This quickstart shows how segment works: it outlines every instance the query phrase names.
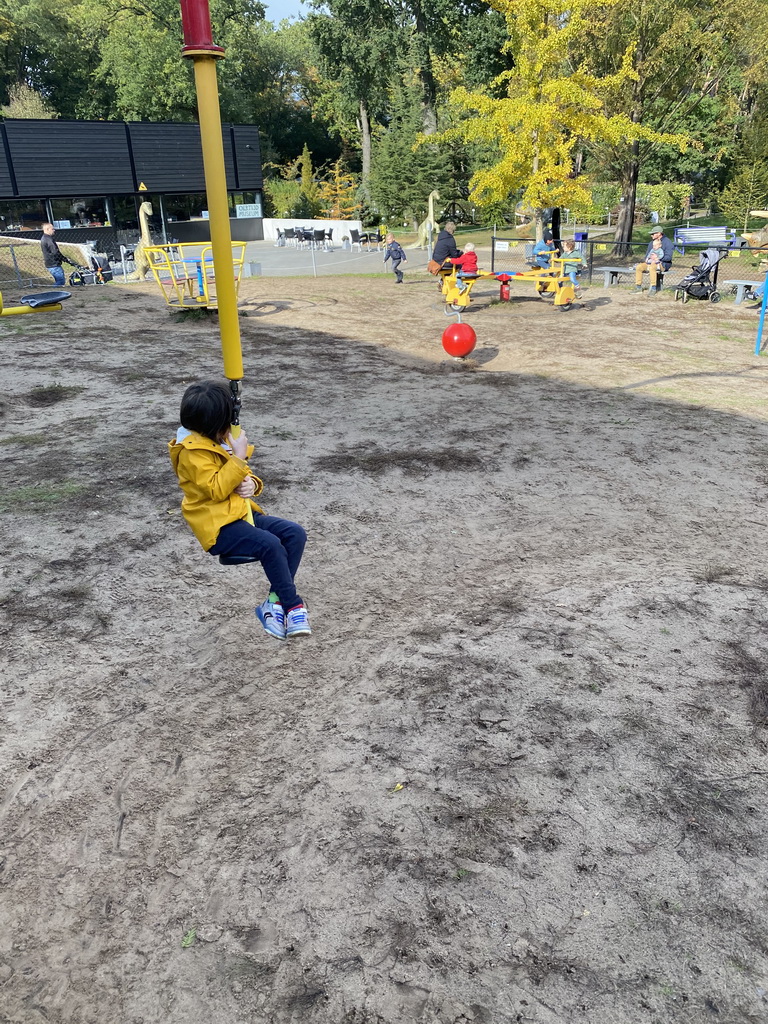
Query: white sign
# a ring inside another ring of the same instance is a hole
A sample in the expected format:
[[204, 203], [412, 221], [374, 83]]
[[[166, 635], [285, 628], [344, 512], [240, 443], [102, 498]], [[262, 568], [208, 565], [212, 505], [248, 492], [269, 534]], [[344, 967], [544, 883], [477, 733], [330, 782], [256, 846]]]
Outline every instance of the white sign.
[[505, 252], [509, 251], [509, 242], [505, 241], [495, 241], [495, 249], [500, 252]]
[[201, 218], [206, 220], [209, 219], [209, 212], [208, 210], [204, 210], [202, 211], [201, 212]]
[[256, 203], [252, 204], [238, 204], [235, 206], [237, 218], [260, 218], [262, 215], [261, 205]]
[[72, 225], [70, 220], [62, 220], [58, 221], [54, 221], [53, 224], [54, 228], [59, 229], [71, 229]]

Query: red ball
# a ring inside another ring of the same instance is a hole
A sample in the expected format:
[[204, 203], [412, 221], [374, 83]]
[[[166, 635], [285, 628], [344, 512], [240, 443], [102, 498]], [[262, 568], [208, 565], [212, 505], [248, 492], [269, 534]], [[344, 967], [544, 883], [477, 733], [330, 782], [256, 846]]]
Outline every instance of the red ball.
[[465, 357], [471, 353], [475, 347], [477, 339], [475, 331], [469, 324], [459, 322], [449, 325], [444, 331], [442, 337], [442, 346], [451, 357]]

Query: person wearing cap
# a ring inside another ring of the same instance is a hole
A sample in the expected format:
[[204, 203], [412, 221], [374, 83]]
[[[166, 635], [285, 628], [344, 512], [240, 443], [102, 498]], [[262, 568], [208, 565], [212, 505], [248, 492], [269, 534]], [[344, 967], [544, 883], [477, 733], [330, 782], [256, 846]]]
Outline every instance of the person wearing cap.
[[545, 229], [542, 239], [535, 244], [533, 250], [533, 262], [532, 266], [539, 269], [550, 270], [550, 260], [552, 256], [557, 254], [559, 250], [554, 245], [552, 232]]
[[636, 265], [636, 292], [641, 292], [644, 273], [648, 272], [650, 283], [649, 294], [656, 294], [658, 286], [658, 277], [660, 270], [663, 274], [671, 268], [673, 253], [673, 244], [671, 240], [665, 237], [662, 229], [655, 226], [651, 233], [651, 239], [648, 245], [644, 262]]

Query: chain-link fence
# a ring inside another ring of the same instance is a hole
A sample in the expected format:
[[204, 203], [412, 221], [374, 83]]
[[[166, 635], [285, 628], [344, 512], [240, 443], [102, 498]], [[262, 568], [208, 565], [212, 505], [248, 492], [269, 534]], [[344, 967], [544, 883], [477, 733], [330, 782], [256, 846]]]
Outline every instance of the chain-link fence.
[[[54, 287], [50, 272], [45, 268], [39, 240], [9, 240], [0, 235], [0, 290], [3, 294], [5, 303], [9, 304], [10, 299], [17, 299], [31, 289], [46, 290]], [[74, 263], [80, 265], [86, 264], [87, 260], [81, 246], [63, 244], [59, 246], [63, 255]], [[69, 268], [65, 265], [65, 273]]]
[[[644, 260], [648, 243], [630, 243], [617, 246], [611, 241], [594, 241], [582, 241], [577, 245], [585, 264], [580, 276], [584, 283], [600, 285], [608, 281], [634, 285], [634, 266]], [[724, 295], [736, 290], [736, 285], [727, 285], [728, 281], [750, 281], [756, 284], [763, 281], [768, 268], [768, 248], [754, 249], [745, 247], [737, 249], [718, 249], [723, 256], [717, 267], [717, 287]], [[533, 243], [516, 239], [493, 238], [491, 254], [491, 270], [496, 273], [527, 271], [533, 258]], [[674, 249], [672, 268], [664, 274], [664, 288], [674, 287], [695, 268], [699, 267], [699, 256], [705, 249], [719, 246], [694, 245]]]

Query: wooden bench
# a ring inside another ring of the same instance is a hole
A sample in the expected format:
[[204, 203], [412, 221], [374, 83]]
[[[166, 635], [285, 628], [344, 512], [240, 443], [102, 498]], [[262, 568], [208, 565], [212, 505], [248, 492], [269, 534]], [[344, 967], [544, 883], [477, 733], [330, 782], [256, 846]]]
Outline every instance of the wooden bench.
[[742, 304], [746, 290], [751, 290], [758, 286], [759, 282], [753, 280], [749, 281], [745, 280], [724, 280], [721, 284], [726, 285], [733, 286], [736, 293], [735, 305]]
[[675, 228], [674, 239], [674, 245], [683, 254], [686, 245], [700, 245], [717, 244], [729, 246], [736, 237], [736, 230], [725, 227], [681, 227]]

